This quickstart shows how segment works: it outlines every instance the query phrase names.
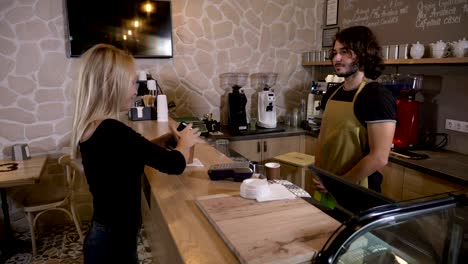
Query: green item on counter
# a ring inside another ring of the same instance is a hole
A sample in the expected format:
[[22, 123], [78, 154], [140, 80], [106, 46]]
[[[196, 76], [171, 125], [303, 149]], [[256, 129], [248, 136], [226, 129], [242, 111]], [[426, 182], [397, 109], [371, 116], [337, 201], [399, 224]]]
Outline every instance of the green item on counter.
[[328, 193], [324, 193], [317, 191], [315, 191], [313, 195], [313, 198], [319, 202], [320, 202], [320, 204], [330, 209], [334, 209], [335, 208], [337, 203], [336, 200], [331, 193], [327, 192]]
[[196, 123], [203, 122], [203, 120], [201, 118], [197, 117], [182, 117], [178, 118], [175, 118], [175, 121], [180, 122], [192, 123]]

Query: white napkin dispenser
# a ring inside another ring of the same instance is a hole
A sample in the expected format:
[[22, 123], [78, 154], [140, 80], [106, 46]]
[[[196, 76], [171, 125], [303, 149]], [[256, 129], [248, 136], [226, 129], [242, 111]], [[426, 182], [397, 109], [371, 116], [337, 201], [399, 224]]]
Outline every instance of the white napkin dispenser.
[[27, 144], [15, 144], [14, 146], [13, 144], [12, 150], [13, 160], [26, 160], [31, 158], [29, 147]]

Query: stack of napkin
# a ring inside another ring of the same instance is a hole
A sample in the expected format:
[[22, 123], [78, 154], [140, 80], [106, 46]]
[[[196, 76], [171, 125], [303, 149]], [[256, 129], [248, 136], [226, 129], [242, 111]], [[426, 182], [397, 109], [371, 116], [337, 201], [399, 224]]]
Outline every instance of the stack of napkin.
[[297, 196], [290, 192], [287, 188], [280, 184], [269, 184], [266, 179], [254, 179], [250, 178], [243, 181], [241, 185], [240, 191], [240, 195], [245, 198], [250, 199], [255, 199], [259, 202], [278, 200], [289, 199], [295, 199]]

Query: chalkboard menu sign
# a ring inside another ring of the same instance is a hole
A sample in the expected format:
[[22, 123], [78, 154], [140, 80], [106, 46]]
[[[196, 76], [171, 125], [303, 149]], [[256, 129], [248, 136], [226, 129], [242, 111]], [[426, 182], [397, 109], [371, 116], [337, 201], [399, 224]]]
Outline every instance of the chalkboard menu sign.
[[468, 40], [468, 0], [339, 0], [339, 13], [338, 23], [341, 29], [356, 25], [366, 25], [374, 31], [382, 45], [403, 44], [410, 44], [419, 41], [423, 43], [431, 43], [438, 40], [449, 41], [454, 41], [466, 37]]

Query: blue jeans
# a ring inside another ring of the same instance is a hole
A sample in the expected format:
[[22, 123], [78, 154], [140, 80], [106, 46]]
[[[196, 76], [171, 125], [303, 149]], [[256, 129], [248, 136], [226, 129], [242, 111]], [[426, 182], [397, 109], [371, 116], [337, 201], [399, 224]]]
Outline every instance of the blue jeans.
[[138, 228], [112, 227], [107, 226], [94, 221], [93, 221], [90, 229], [85, 239], [83, 247], [84, 261], [85, 264], [103, 264], [110, 263], [134, 264], [138, 264], [137, 247], [137, 240]]

